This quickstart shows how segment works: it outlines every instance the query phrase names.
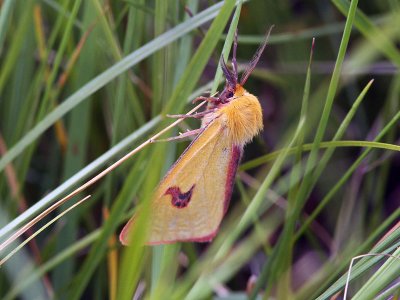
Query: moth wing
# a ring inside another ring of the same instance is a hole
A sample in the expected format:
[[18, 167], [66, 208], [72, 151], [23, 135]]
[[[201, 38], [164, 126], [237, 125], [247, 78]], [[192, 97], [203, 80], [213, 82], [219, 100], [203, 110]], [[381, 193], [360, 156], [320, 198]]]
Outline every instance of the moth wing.
[[[227, 137], [226, 128], [216, 119], [207, 126], [204, 130], [189, 146], [165, 176], [156, 190], [151, 205], [151, 227], [148, 234], [148, 244], [161, 244], [179, 241], [192, 241], [203, 242], [212, 240], [218, 230], [221, 221], [228, 206], [232, 191], [236, 171], [243, 149], [232, 144]], [[129, 244], [129, 233], [135, 222], [135, 214], [125, 226], [120, 235], [120, 241], [124, 244]]]

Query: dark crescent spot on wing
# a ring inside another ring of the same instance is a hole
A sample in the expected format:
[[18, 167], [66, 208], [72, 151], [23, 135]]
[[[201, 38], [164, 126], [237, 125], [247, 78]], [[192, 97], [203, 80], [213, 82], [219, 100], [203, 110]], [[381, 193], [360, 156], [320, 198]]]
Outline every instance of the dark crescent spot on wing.
[[192, 195], [195, 185], [191, 185], [193, 186], [186, 192], [182, 193], [179, 187], [175, 186], [169, 187], [164, 194], [165, 195], [170, 195], [172, 196], [171, 203], [174, 207], [179, 208], [185, 208], [189, 203], [191, 199]]

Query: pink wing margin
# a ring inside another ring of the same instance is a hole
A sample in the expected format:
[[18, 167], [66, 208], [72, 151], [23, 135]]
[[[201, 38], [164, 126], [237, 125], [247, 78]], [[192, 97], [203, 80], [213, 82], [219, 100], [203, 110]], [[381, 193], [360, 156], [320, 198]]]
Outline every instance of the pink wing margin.
[[[225, 184], [225, 189], [224, 208], [223, 215], [221, 221], [228, 210], [232, 194], [236, 175], [237, 171], [243, 152], [243, 147], [238, 146], [234, 145], [231, 150], [231, 155], [228, 167], [227, 178]], [[219, 226], [215, 231], [206, 236], [195, 238], [182, 240], [172, 241], [173, 242], [211, 242], [218, 232], [219, 230]], [[153, 245], [162, 244], [163, 243], [149, 243], [149, 245]]]

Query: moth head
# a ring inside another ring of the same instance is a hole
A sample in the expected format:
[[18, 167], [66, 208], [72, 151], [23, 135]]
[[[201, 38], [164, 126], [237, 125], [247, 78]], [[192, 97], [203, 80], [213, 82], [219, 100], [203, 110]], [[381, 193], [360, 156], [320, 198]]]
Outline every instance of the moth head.
[[247, 66], [240, 79], [240, 82], [238, 79], [238, 70], [236, 56], [238, 41], [238, 37], [237, 30], [235, 31], [233, 47], [232, 62], [232, 70], [229, 69], [222, 55], [221, 54], [220, 62], [221, 68], [226, 80], [225, 88], [220, 95], [221, 102], [224, 103], [229, 102], [229, 99], [232, 98], [239, 87], [241, 88], [246, 82], [248, 78], [256, 66], [267, 44], [273, 26], [271, 26], [267, 32], [263, 43], [259, 47], [254, 55], [252, 59]]

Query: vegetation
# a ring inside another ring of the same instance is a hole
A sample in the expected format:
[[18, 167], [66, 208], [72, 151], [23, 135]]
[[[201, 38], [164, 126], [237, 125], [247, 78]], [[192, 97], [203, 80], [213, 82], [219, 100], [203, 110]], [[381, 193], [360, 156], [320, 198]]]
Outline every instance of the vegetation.
[[[194, 299], [337, 299], [347, 293], [347, 299], [392, 299], [400, 294], [400, 187], [399, 183], [400, 53], [399, 49], [400, 5], [395, 0], [381, 1], [332, 0], [328, 1], [197, 1], [134, 0], [120, 1], [44, 0], [28, 1], [2, 0], [0, 15], [0, 243], [4, 241], [21, 226], [172, 122], [164, 115], [183, 113], [191, 109], [190, 101], [200, 95], [212, 94], [224, 86], [218, 63], [221, 53], [228, 58], [236, 28], [239, 33], [238, 61], [240, 70], [249, 61], [271, 25], [275, 25], [266, 50], [245, 87], [260, 99], [264, 113], [264, 131], [245, 149], [229, 210], [215, 239], [210, 244], [182, 243], [158, 246], [144, 246], [146, 214], [132, 247], [123, 247], [118, 240], [118, 233], [139, 203], [148, 203], [159, 180], [189, 143], [185, 142], [154, 143], [144, 148], [105, 177], [46, 216], [34, 227], [0, 252], [0, 298], [5, 299], [133, 299]], [[163, 137], [200, 126], [198, 120], [186, 120]], [[42, 232], [19, 250], [18, 245], [38, 230]], [[69, 211], [69, 207], [89, 194], [91, 198]], [[39, 229], [58, 215], [56, 222], [47, 228]], [[348, 273], [352, 258], [371, 253], [355, 261]]]

